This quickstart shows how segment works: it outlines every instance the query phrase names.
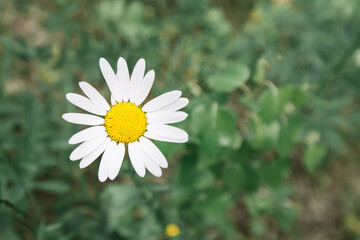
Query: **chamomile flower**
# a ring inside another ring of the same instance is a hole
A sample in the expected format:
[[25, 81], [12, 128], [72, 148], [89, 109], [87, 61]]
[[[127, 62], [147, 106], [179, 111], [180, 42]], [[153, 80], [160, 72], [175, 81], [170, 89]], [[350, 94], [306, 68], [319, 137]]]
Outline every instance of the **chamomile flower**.
[[144, 177], [146, 170], [158, 177], [162, 175], [162, 168], [167, 168], [168, 164], [166, 158], [151, 140], [181, 143], [188, 141], [188, 135], [184, 130], [167, 124], [180, 122], [186, 119], [188, 114], [179, 110], [188, 104], [188, 99], [181, 97], [181, 91], [171, 91], [163, 94], [151, 100], [145, 104], [141, 105], [147, 97], [154, 82], [155, 72], [151, 70], [145, 74], [145, 59], [138, 60], [130, 76], [126, 60], [120, 57], [117, 63], [117, 72], [116, 75], [109, 63], [102, 57], [99, 62], [100, 68], [103, 76], [111, 93], [111, 104], [92, 86], [86, 82], [80, 82], [79, 84], [86, 97], [75, 93], [68, 93], [66, 97], [70, 103], [92, 114], [78, 113], [65, 113], [62, 117], [68, 122], [90, 126], [72, 136], [69, 140], [69, 144], [76, 144], [81, 143], [70, 155], [70, 161], [80, 160], [80, 168], [86, 168], [102, 154], [98, 174], [99, 181], [104, 182], [108, 177], [111, 181], [118, 175], [127, 149], [130, 160], [134, 169], [139, 176]]

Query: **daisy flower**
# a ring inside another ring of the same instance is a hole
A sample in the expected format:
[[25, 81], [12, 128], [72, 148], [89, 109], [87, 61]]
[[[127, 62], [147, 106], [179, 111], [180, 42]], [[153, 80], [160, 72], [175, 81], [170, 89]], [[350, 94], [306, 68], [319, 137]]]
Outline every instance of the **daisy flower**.
[[69, 144], [76, 144], [81, 143], [70, 155], [70, 161], [80, 160], [80, 169], [88, 166], [102, 154], [98, 174], [99, 181], [104, 182], [108, 177], [111, 181], [118, 175], [127, 149], [130, 160], [134, 169], [139, 176], [144, 177], [146, 170], [158, 177], [162, 175], [161, 168], [167, 168], [168, 164], [166, 158], [150, 139], [154, 140], [179, 143], [188, 142], [188, 134], [183, 130], [167, 124], [180, 122], [186, 119], [188, 114], [179, 110], [187, 105], [189, 100], [180, 96], [183, 92], [175, 90], [165, 93], [141, 105], [147, 97], [154, 82], [155, 72], [151, 70], [145, 74], [145, 59], [139, 59], [130, 76], [127, 64], [124, 58], [119, 57], [117, 64], [117, 72], [116, 75], [109, 63], [103, 57], [99, 61], [100, 68], [111, 94], [111, 104], [92, 86], [86, 82], [79, 83], [81, 89], [87, 97], [73, 93], [68, 93], [66, 97], [70, 103], [92, 114], [78, 113], [65, 113], [62, 117], [68, 122], [90, 126], [72, 136], [69, 140]]

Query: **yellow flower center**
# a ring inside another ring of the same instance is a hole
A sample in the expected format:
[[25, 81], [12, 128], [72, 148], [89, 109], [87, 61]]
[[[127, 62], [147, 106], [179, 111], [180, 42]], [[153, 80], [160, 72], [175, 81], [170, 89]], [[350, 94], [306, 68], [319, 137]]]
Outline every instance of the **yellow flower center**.
[[180, 234], [180, 230], [178, 226], [176, 224], [172, 223], [170, 225], [169, 223], [166, 227], [165, 231], [167, 236], [172, 237], [178, 236]]
[[147, 121], [145, 113], [141, 109], [141, 108], [130, 102], [122, 102], [112, 106], [105, 117], [105, 127], [108, 134], [111, 139], [117, 142], [122, 142], [126, 144], [133, 142], [137, 140], [145, 133], [146, 129]]

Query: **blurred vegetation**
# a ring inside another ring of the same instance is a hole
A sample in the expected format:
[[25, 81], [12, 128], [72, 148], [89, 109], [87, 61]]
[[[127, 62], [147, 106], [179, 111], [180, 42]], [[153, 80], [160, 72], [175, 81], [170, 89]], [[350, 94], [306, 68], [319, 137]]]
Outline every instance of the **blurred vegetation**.
[[[9, 240], [28, 239], [85, 240], [128, 239], [300, 239], [360, 239], [360, 167], [358, 163], [360, 110], [360, 5], [358, 0], [197, 0], [160, 0], [132, 1], [128, 0], [80, 1], [60, 0], [2, 1], [0, 8], [0, 239]], [[190, 99], [188, 120], [178, 125], [188, 131], [190, 138], [187, 144], [157, 143], [167, 157], [169, 165], [160, 179], [148, 175], [143, 179], [136, 176], [129, 161], [125, 162], [115, 182], [98, 183], [97, 177], [99, 160], [83, 170], [68, 158], [74, 146], [67, 145], [68, 138], [82, 127], [64, 123], [61, 114], [78, 110], [64, 99], [67, 92], [79, 92], [78, 82], [87, 81], [94, 85], [109, 99], [109, 94], [98, 67], [98, 59], [105, 56], [114, 66], [119, 55], [127, 59], [130, 69], [141, 56], [147, 61], [147, 70], [154, 69], [157, 75], [151, 97], [168, 90], [179, 89]]]

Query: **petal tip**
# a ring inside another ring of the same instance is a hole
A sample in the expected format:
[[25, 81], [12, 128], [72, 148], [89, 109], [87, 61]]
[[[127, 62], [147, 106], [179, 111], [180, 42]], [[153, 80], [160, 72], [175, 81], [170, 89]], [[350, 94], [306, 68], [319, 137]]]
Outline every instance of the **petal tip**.
[[105, 182], [107, 180], [108, 176], [105, 174], [103, 174], [99, 173], [98, 176], [99, 181], [101, 182]]
[[165, 158], [165, 160], [160, 162], [159, 165], [161, 168], [168, 168], [168, 162], [166, 160]]
[[82, 160], [79, 165], [79, 168], [82, 169], [86, 167], [83, 162]]
[[126, 61], [123, 57], [119, 57], [118, 60], [118, 64], [122, 63], [123, 62], [127, 63], [126, 62]]
[[105, 179], [101, 179], [99, 178], [100, 183], [101, 182], [105, 182], [106, 181], [106, 177]]
[[100, 58], [99, 61], [100, 70], [103, 71], [109, 67], [107, 66], [110, 66], [109, 62], [104, 58]]
[[69, 99], [70, 97], [71, 99], [72, 93], [67, 93], [65, 96], [68, 101]]
[[83, 90], [83, 89], [88, 87], [89, 84], [90, 86], [90, 84], [84, 81], [80, 81], [82, 82], [79, 82], [79, 85], [82, 90]]
[[188, 98], [184, 98], [185, 104], [185, 106], [184, 107], [188, 105], [189, 101], [189, 99]]
[[155, 77], [155, 72], [152, 68], [147, 74], [149, 74], [151, 77], [151, 79]]

